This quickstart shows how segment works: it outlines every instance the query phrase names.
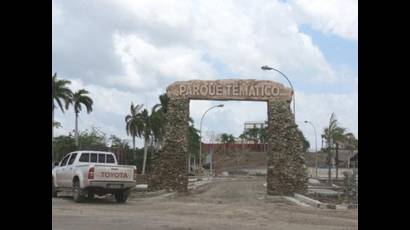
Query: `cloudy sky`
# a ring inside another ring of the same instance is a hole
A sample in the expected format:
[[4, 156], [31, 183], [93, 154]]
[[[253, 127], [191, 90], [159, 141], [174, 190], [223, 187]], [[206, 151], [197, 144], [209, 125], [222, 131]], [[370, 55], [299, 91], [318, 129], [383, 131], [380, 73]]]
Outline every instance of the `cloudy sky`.
[[[315, 124], [319, 135], [328, 122], [332, 111], [336, 114], [340, 124], [358, 136], [358, 66], [357, 62], [358, 18], [358, 0], [291, 0], [287, 1], [269, 0], [248, 1], [244, 0], [208, 0], [204, 1], [174, 0], [69, 0], [52, 0], [52, 73], [57, 72], [58, 77], [72, 81], [71, 88], [75, 90], [82, 88], [89, 90], [94, 101], [94, 109], [91, 114], [81, 113], [79, 121], [80, 130], [97, 127], [107, 134], [114, 134], [125, 139], [131, 139], [126, 135], [124, 118], [129, 112], [130, 103], [143, 104], [150, 108], [158, 102], [158, 97], [168, 85], [177, 80], [238, 78], [243, 79], [263, 79], [277, 81], [287, 85], [286, 79], [271, 71], [264, 72], [259, 68], [264, 64], [279, 69], [288, 76], [294, 85], [296, 97], [296, 122], [314, 147], [314, 133], [312, 128], [302, 121], [308, 120]], [[266, 102], [255, 102], [225, 101], [225, 108], [212, 110], [205, 118], [203, 132], [205, 139], [216, 134], [226, 132], [237, 136], [242, 132], [244, 121], [262, 121], [267, 119]], [[63, 127], [55, 130], [56, 135], [65, 134], [74, 129], [74, 111], [56, 111], [55, 118]], [[216, 101], [190, 101], [190, 114], [198, 128], [201, 115], [209, 107], [222, 102]], [[143, 146], [140, 140], [137, 145]]]

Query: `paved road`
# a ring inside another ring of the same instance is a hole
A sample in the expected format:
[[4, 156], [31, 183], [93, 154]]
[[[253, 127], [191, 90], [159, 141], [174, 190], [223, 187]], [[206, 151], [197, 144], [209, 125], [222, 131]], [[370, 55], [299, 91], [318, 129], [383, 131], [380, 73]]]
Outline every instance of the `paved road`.
[[214, 182], [197, 189], [189, 195], [171, 197], [134, 198], [125, 204], [117, 204], [111, 199], [96, 199], [87, 203], [81, 204], [74, 203], [71, 198], [53, 198], [53, 230], [85, 230], [96, 229], [100, 230], [145, 229], [187, 230], [206, 229], [234, 229], [238, 230], [253, 229], [296, 229], [313, 229], [317, 230], [324, 229], [357, 229], [357, 210], [325, 210], [314, 208], [297, 206], [281, 199], [266, 201], [262, 178], [258, 179], [242, 177], [233, 181], [224, 181]]

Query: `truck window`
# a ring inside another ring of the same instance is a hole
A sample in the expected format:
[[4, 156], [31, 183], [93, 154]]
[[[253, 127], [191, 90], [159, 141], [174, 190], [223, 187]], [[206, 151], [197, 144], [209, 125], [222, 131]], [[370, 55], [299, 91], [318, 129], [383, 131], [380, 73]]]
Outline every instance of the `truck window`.
[[68, 162], [68, 165], [71, 165], [74, 161], [77, 155], [77, 153], [73, 153], [70, 158]]
[[106, 154], [98, 154], [98, 163], [105, 163]]
[[91, 153], [90, 162], [95, 163], [97, 162], [97, 154], [95, 153]]
[[71, 155], [68, 155], [65, 157], [64, 158], [62, 161], [60, 166], [65, 166], [70, 156]]
[[106, 163], [115, 163], [115, 161], [113, 155], [107, 155]]
[[88, 153], [84, 153], [80, 156], [79, 161], [80, 162], [89, 162], [90, 154]]

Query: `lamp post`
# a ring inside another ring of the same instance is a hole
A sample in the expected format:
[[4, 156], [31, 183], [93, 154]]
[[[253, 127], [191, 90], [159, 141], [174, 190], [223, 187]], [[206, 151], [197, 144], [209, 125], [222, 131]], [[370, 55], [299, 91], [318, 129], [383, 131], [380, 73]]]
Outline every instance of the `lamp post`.
[[203, 119], [206, 114], [209, 110], [213, 109], [214, 108], [221, 107], [225, 106], [222, 104], [218, 104], [220, 105], [213, 106], [206, 110], [202, 116], [201, 118], [200, 125], [200, 138], [199, 155], [199, 162], [201, 169], [202, 167], [202, 125]]
[[265, 71], [269, 70], [273, 70], [281, 74], [288, 82], [291, 87], [292, 91], [293, 105], [293, 107], [294, 119], [296, 123], [295, 112], [296, 114], [295, 107], [295, 92], [293, 86], [291, 82], [285, 74], [284, 74], [280, 71], [274, 68], [270, 67], [266, 65], [264, 66], [262, 66], [261, 69]]
[[315, 169], [316, 177], [318, 177], [318, 158], [317, 143], [317, 135], [315, 126], [309, 121], [304, 121], [304, 122], [309, 124], [313, 127], [315, 135], [315, 152], [316, 150], [315, 157]]

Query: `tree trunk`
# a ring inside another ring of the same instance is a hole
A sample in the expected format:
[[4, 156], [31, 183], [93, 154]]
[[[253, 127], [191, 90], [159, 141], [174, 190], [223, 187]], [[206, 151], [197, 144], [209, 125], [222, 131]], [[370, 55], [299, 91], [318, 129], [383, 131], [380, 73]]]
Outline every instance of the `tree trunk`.
[[78, 114], [76, 111], [75, 116], [75, 143], [78, 151], [79, 144], [78, 135]]
[[133, 135], [133, 152], [132, 157], [134, 163], [136, 159], [136, 154], [135, 139], [135, 135]]
[[336, 144], [336, 154], [335, 158], [336, 174], [336, 181], [338, 178], [338, 170], [339, 158], [339, 153], [338, 155], [339, 146], [337, 142]]
[[328, 182], [330, 186], [331, 184], [331, 149], [329, 146], [328, 153]]
[[151, 139], [150, 145], [151, 147], [151, 151], [150, 158], [151, 160], [154, 154], [155, 148], [154, 147], [155, 143], [154, 145], [154, 139]]
[[54, 151], [54, 147], [53, 149], [54, 144], [53, 142], [54, 140], [53, 135], [53, 131], [54, 125], [53, 127], [54, 121], [54, 104], [52, 104], [52, 160], [56, 160], [56, 157]]
[[193, 158], [193, 162], [194, 174], [195, 172], [197, 163], [196, 165], [196, 157], [194, 154]]
[[321, 140], [322, 141], [321, 144], [321, 151], [323, 151], [323, 136]]
[[148, 147], [148, 142], [150, 141], [146, 139], [148, 138], [144, 138], [144, 151], [143, 162], [142, 173], [140, 174], [145, 175], [146, 159]]
[[191, 153], [189, 153], [188, 156], [188, 174], [192, 173], [191, 172]]

